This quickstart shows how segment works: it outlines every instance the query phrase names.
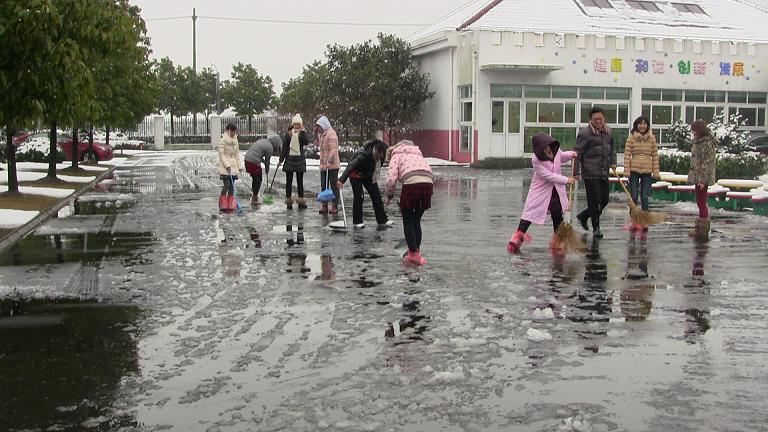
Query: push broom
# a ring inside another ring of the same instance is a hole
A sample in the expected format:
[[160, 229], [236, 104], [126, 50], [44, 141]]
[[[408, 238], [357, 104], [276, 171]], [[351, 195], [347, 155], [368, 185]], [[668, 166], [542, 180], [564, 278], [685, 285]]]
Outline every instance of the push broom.
[[[558, 246], [563, 252], [567, 252], [570, 250], [582, 251], [586, 250], [586, 245], [578, 236], [572, 226], [573, 203], [574, 197], [575, 182], [569, 187], [569, 206], [567, 218], [568, 222], [562, 222], [555, 233], [555, 241]], [[571, 177], [575, 176], [576, 163], [572, 160], [572, 168]]]
[[618, 175], [615, 170], [612, 170], [614, 175], [619, 179], [619, 183], [626, 194], [628, 198], [628, 204], [630, 208], [630, 217], [635, 223], [646, 226], [648, 225], [657, 224], [665, 222], [668, 218], [667, 213], [645, 211], [637, 207], [637, 206], [632, 198], [630, 193], [626, 186]]

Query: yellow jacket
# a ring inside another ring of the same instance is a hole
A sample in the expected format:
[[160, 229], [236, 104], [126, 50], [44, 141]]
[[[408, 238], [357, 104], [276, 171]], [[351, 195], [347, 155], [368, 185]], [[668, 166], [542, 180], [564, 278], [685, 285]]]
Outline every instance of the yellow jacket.
[[634, 132], [627, 138], [624, 156], [624, 172], [627, 177], [630, 173], [659, 175], [659, 161], [656, 137], [650, 131], [643, 135], [638, 132]]

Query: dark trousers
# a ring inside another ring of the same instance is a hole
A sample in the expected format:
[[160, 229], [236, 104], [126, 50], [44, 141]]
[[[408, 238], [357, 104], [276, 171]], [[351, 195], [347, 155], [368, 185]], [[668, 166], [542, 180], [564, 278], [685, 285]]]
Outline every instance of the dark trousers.
[[591, 218], [593, 229], [599, 229], [599, 222], [602, 211], [607, 205], [609, 201], [609, 183], [607, 179], [584, 179], [588, 207], [577, 216], [581, 219], [587, 219]]
[[[563, 215], [562, 206], [560, 200], [559, 195], [553, 186], [552, 194], [550, 202], [548, 209], [551, 215], [553, 226], [554, 231], [558, 231], [557, 230], [563, 221]], [[525, 232], [530, 228], [531, 222], [527, 220], [521, 219], [520, 224], [519, 222], [518, 230]]]
[[[297, 188], [298, 197], [303, 198], [304, 194], [303, 176], [304, 172], [295, 172], [296, 176]], [[286, 198], [290, 198], [292, 195], [292, 190], [293, 176], [294, 172], [286, 172]]]
[[237, 180], [238, 178], [237, 176], [221, 175], [220, 178], [223, 182], [223, 187], [220, 194], [221, 196], [230, 195], [234, 195], [234, 183], [231, 179]]
[[253, 175], [252, 178], [252, 186], [253, 194], [254, 196], [258, 195], [260, 188], [262, 184], [262, 176], [260, 175]]
[[402, 216], [404, 233], [407, 245], [410, 252], [415, 252], [421, 249], [420, 248], [422, 238], [421, 219], [426, 209], [402, 209], [401, 212]]
[[321, 190], [324, 190], [330, 187], [334, 194], [336, 198], [333, 204], [337, 204], [339, 199], [339, 192], [337, 184], [338, 180], [338, 176], [339, 170], [335, 169], [333, 170], [321, 170]]
[[358, 224], [363, 223], [363, 211], [364, 195], [363, 188], [368, 191], [371, 199], [378, 224], [383, 224], [387, 222], [388, 218], [385, 211], [380, 191], [377, 184], [370, 179], [350, 178], [350, 181], [354, 197], [353, 202], [353, 223]]
[[642, 209], [646, 211], [649, 209], [649, 199], [651, 192], [652, 175], [649, 173], [643, 174], [632, 172], [629, 178], [629, 187], [632, 199], [636, 205], [639, 203], [638, 198], [638, 191], [640, 195], [639, 199], [642, 203]]

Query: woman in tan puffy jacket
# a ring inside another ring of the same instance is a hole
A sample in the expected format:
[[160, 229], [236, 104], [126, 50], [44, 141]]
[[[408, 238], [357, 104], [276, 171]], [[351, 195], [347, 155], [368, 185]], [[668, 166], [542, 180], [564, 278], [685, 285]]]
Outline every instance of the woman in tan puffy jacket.
[[219, 209], [222, 211], [230, 211], [235, 210], [237, 206], [234, 194], [234, 180], [238, 180], [238, 175], [244, 170], [243, 163], [240, 156], [238, 139], [236, 133], [237, 129], [235, 125], [230, 123], [226, 126], [225, 131], [217, 147], [219, 157], [218, 166], [218, 172], [224, 184], [220, 194], [219, 203]]
[[659, 179], [659, 158], [656, 138], [651, 131], [650, 121], [644, 116], [640, 116], [634, 122], [630, 135], [627, 139], [624, 156], [624, 175], [629, 177], [629, 186], [632, 198], [635, 204], [641, 204], [643, 210], [648, 211], [650, 198], [652, 177]]

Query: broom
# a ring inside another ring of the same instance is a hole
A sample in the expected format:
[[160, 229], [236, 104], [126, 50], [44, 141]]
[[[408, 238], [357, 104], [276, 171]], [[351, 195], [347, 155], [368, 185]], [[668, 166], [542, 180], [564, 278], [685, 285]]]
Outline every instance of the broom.
[[280, 161], [275, 169], [271, 183], [268, 184], [268, 187], [263, 198], [263, 203], [269, 205], [270, 205], [274, 202], [274, 198], [270, 193], [276, 177], [277, 173], [278, 172], [281, 165]]
[[[569, 202], [570, 206], [568, 212], [568, 222], [562, 222], [555, 233], [555, 241], [564, 252], [568, 252], [569, 250], [584, 251], [586, 250], [586, 245], [578, 236], [572, 226], [572, 214], [575, 184], [574, 182], [569, 189]], [[571, 177], [575, 177], [575, 172], [576, 166], [575, 161], [572, 161], [572, 168]]]
[[614, 175], [619, 179], [619, 183], [626, 194], [628, 198], [628, 202], [630, 209], [630, 218], [636, 223], [645, 226], [662, 223], [668, 219], [667, 213], [645, 211], [637, 207], [629, 191], [614, 169], [612, 170]]

